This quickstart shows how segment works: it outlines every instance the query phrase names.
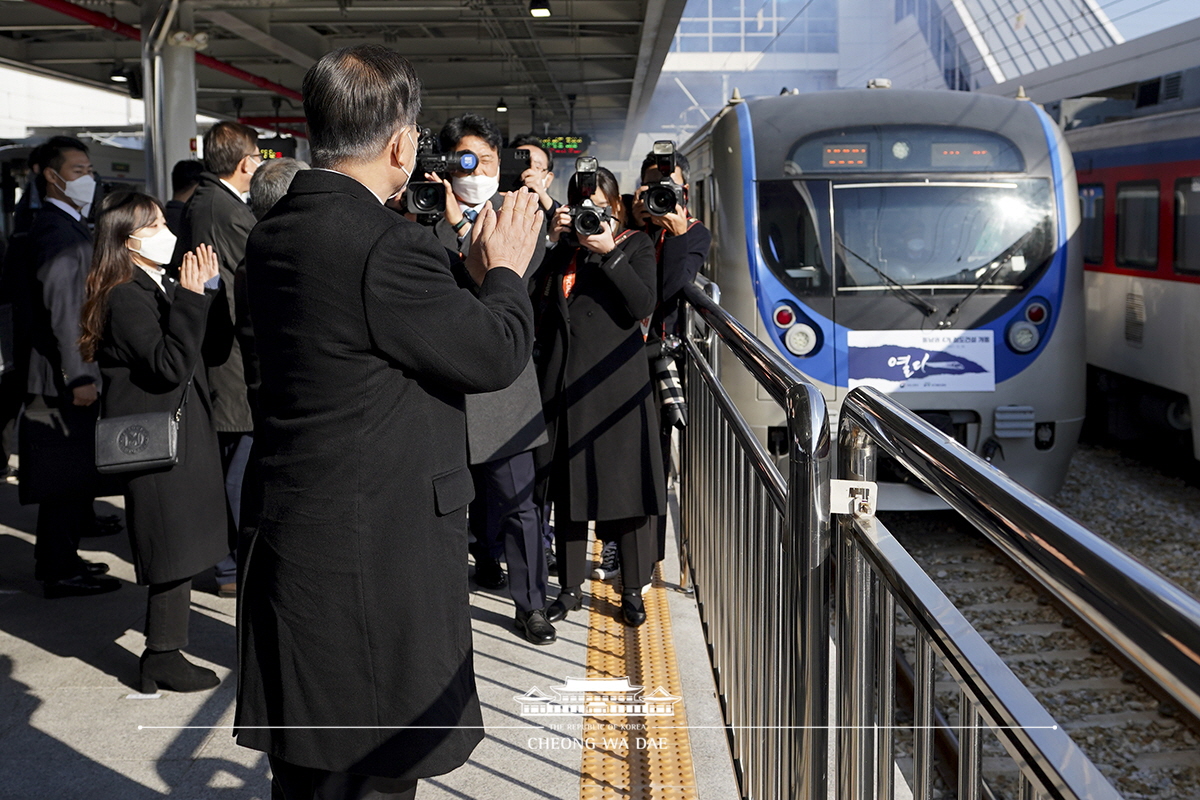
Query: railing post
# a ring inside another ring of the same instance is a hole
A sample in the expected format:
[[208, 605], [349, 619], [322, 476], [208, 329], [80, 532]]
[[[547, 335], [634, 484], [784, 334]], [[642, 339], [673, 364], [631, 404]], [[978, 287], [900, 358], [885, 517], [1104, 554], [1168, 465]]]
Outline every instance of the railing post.
[[[706, 325], [706, 356], [713, 372], [720, 380], [721, 374], [719, 362], [718, 332], [710, 325]], [[720, 286], [714, 282], [710, 282], [704, 285], [704, 291], [715, 303], [719, 304], [721, 300]]]
[[795, 585], [796, 596], [785, 598], [784, 619], [795, 619], [797, 625], [795, 658], [797, 685], [794, 697], [795, 742], [793, 768], [795, 785], [791, 796], [805, 800], [826, 800], [829, 739], [829, 652], [831, 584], [829, 513], [830, 442], [826, 404], [819, 390], [810, 384], [796, 384], [787, 393], [787, 415], [789, 434], [789, 456], [787, 530], [784, 585]]
[[[839, 545], [837, 571], [838, 630], [838, 740], [837, 767], [840, 777], [840, 798], [856, 798], [874, 796], [876, 791], [876, 761], [882, 770], [883, 758], [877, 758], [875, 753], [876, 735], [873, 704], [877, 663], [874, 632], [870, 630], [872, 615], [870, 566], [855, 544], [850, 526], [854, 524], [852, 516], [839, 516], [837, 539]], [[874, 481], [876, 445], [861, 427], [844, 420], [839, 432], [837, 477], [844, 480]], [[890, 767], [890, 752], [886, 760]], [[880, 701], [891, 702], [890, 697]]]

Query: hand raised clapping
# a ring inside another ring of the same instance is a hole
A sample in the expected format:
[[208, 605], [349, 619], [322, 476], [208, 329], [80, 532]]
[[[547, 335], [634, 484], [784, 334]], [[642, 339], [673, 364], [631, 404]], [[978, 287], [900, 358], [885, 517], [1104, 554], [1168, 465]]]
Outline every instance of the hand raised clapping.
[[184, 254], [180, 274], [180, 283], [183, 288], [200, 294], [204, 293], [205, 283], [219, 274], [219, 262], [215, 252], [211, 246], [202, 243], [193, 251]]
[[499, 212], [495, 212], [489, 202], [484, 205], [472, 229], [472, 241], [467, 260], [467, 267], [476, 283], [480, 283], [488, 270], [500, 267], [508, 267], [523, 276], [537, 246], [541, 246], [540, 235], [543, 215], [539, 205], [537, 194], [522, 190], [505, 194], [504, 202]]

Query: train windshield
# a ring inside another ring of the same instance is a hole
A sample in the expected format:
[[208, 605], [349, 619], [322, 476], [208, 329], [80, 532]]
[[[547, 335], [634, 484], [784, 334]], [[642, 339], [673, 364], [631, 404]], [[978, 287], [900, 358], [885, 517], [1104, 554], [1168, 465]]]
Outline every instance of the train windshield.
[[1015, 290], [1030, 285], [1048, 264], [1054, 251], [1053, 203], [1049, 182], [1041, 178], [997, 181], [965, 181], [833, 183], [832, 189], [837, 259], [837, 289], [839, 293], [887, 291], [902, 287], [943, 292]]

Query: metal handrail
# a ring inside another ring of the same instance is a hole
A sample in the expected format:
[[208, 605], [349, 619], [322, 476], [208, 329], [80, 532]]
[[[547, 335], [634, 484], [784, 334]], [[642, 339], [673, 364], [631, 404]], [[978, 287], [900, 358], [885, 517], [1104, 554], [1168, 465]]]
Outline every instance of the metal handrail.
[[1200, 601], [1120, 548], [1087, 529], [914, 414], [877, 391], [863, 387], [850, 392], [842, 407], [842, 424], [859, 425], [877, 445], [913, 473], [1052, 594], [1134, 663], [1193, 716], [1200, 716]]
[[[741, 323], [702, 290], [697, 284], [685, 285], [683, 292], [685, 299], [699, 314], [703, 320], [721, 339], [746, 368], [754, 379], [763, 386], [775, 401], [786, 408], [788, 391], [796, 384], [812, 385], [798, 370], [770, 349]], [[709, 280], [701, 278], [706, 285], [716, 285]]]
[[[883, 800], [891, 798], [890, 780], [872, 769], [876, 744], [881, 754], [891, 751], [890, 724], [895, 614], [892, 600], [899, 600], [917, 629], [914, 748], [914, 796], [920, 800], [930, 797], [932, 753], [928, 710], [932, 708], [934, 649], [960, 687], [959, 800], [974, 800], [982, 796], [979, 719], [984, 719], [1021, 768], [1023, 786], [1057, 798], [1119, 798], [1115, 790], [915, 562], [875, 519], [843, 517], [838, 541], [840, 734], [839, 747], [843, 795], [856, 796], [868, 789]], [[864, 387], [853, 390], [843, 402], [839, 423], [839, 478], [873, 481], [877, 449], [895, 459], [968, 520], [1001, 550], [1190, 710], [1200, 684], [1195, 647], [1200, 641], [1200, 602], [1113, 545], [1101, 539], [913, 413], [876, 390]], [[878, 718], [879, 736], [861, 733]], [[868, 634], [872, 612], [877, 629]]]
[[[829, 649], [829, 597], [831, 574], [828, 503], [830, 436], [826, 405], [819, 389], [757, 338], [696, 285], [684, 288], [684, 297], [709, 330], [709, 345], [703, 349], [688, 336], [683, 347], [688, 360], [686, 395], [692, 417], [685, 439], [681, 561], [688, 562], [705, 619], [736, 757], [743, 762], [743, 793], [758, 799], [781, 797], [825, 800], [827, 794]], [[787, 482], [733, 403], [712, 366], [718, 352], [714, 334], [787, 412], [789, 449]], [[731, 611], [768, 608], [770, 619], [765, 628], [756, 620], [730, 619]], [[703, 457], [692, 450], [707, 446], [719, 451]], [[746, 642], [737, 627], [749, 625], [754, 630]], [[761, 490], [772, 508], [767, 512], [757, 499]], [[717, 285], [706, 281], [705, 289], [720, 297]], [[771, 686], [795, 687], [795, 691], [773, 692]]]
[[705, 358], [692, 340], [684, 340], [684, 348], [694, 362], [699, 374], [719, 406], [736, 439], [750, 458], [753, 469], [759, 476], [773, 504], [780, 514], [785, 514], [787, 507], [787, 484], [765, 447], [755, 436]]

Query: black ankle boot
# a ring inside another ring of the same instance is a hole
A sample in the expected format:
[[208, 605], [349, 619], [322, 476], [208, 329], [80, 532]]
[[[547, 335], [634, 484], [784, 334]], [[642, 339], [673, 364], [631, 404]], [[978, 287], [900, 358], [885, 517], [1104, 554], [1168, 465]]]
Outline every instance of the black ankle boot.
[[140, 687], [143, 694], [152, 694], [157, 692], [159, 687], [178, 692], [191, 692], [211, 689], [221, 682], [214, 671], [193, 664], [186, 660], [180, 650], [158, 651], [147, 649], [142, 655], [140, 661]]
[[643, 599], [640, 590], [634, 592], [622, 593], [621, 610], [625, 624], [631, 627], [637, 627], [643, 624], [646, 620], [646, 616]]
[[579, 609], [582, 603], [582, 596], [576, 591], [571, 591], [563, 590], [559, 595], [546, 610], [546, 616], [549, 622], [554, 623], [566, 618], [568, 612]]

